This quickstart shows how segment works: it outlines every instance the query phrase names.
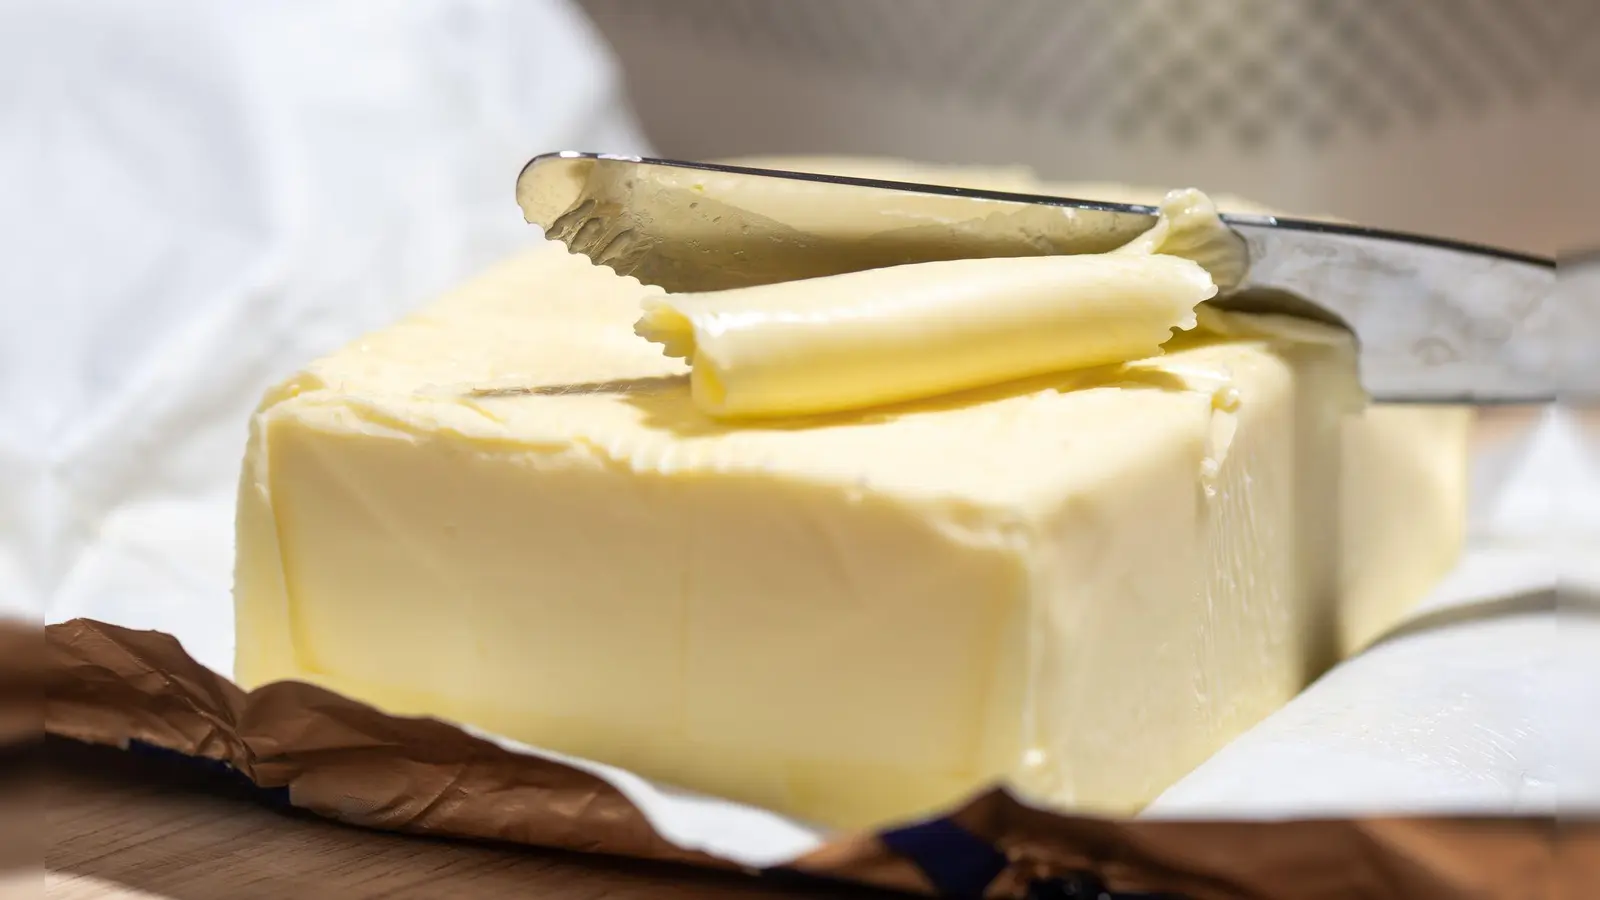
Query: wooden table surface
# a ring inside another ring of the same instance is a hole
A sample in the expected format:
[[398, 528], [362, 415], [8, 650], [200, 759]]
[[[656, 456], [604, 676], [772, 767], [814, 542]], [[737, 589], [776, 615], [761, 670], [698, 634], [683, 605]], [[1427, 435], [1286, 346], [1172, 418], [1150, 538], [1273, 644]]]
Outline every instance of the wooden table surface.
[[48, 898], [154, 897], [175, 900], [273, 898], [333, 898], [536, 897], [560, 900], [694, 897], [712, 900], [757, 900], [761, 898], [886, 898], [899, 896], [815, 883], [783, 883], [739, 875], [530, 848], [474, 844], [368, 831], [266, 808], [242, 795], [236, 788], [174, 764], [66, 742], [50, 741], [43, 752], [44, 872], [0, 877], [0, 899], [19, 887], [37, 897], [40, 878]]

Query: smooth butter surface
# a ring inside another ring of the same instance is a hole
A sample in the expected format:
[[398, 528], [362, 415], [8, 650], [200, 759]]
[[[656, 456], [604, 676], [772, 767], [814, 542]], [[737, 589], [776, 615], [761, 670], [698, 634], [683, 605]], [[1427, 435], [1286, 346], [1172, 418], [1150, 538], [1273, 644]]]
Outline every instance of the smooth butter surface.
[[279, 678], [311, 678], [396, 712], [442, 714], [543, 747], [622, 765], [642, 774], [833, 824], [859, 825], [934, 809], [999, 776], [1053, 801], [1106, 812], [1132, 812], [1242, 730], [1288, 700], [1333, 654], [1340, 421], [1353, 396], [1352, 353], [1341, 339], [1299, 345], [1265, 338], [1217, 342], [1194, 336], [1158, 359], [1019, 383], [855, 415], [726, 427], [695, 410], [683, 366], [631, 332], [648, 289], [545, 243], [408, 319], [315, 364], [271, 393], [255, 419], [240, 488], [237, 677], [248, 686]]

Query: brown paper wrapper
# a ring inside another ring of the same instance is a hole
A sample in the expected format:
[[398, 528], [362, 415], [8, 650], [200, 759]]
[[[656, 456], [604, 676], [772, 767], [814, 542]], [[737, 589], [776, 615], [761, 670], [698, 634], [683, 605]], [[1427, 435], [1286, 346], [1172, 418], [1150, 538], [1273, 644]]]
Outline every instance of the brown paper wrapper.
[[[158, 748], [228, 767], [254, 783], [266, 797], [334, 819], [371, 828], [518, 843], [723, 868], [737, 864], [666, 841], [621, 793], [597, 777], [556, 762], [514, 753], [438, 720], [394, 717], [318, 687], [287, 681], [246, 692], [195, 662], [167, 635], [77, 620], [45, 628], [42, 665], [37, 665], [38, 631], [22, 628], [0, 629], [0, 685], [17, 697], [42, 687], [45, 732], [103, 746]], [[1275, 822], [1200, 822], [1116, 821], [1063, 815], [1031, 808], [997, 789], [940, 818], [877, 834], [840, 835], [785, 868], [805, 873], [928, 895], [993, 897], [1096, 896], [1096, 892], [1161, 892], [1203, 900], [1226, 898], [1530, 898], [1600, 896], [1600, 826], [1529, 818], [1385, 818]]]

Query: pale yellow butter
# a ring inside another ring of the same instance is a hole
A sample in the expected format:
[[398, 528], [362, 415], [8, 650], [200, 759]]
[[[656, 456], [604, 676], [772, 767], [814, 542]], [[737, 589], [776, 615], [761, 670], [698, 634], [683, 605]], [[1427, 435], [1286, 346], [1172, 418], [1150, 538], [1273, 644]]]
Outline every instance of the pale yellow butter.
[[544, 747], [627, 766], [645, 775], [838, 825], [862, 825], [929, 811], [999, 778], [1049, 802], [1128, 814], [1296, 692], [1332, 657], [1336, 558], [1340, 419], [1357, 402], [1347, 341], [1218, 340], [1194, 332], [1157, 359], [1026, 380], [867, 412], [770, 426], [721, 425], [694, 406], [685, 367], [631, 332], [641, 302], [660, 293], [548, 244], [506, 264], [418, 314], [311, 366], [271, 394], [255, 419], [240, 491], [237, 677], [248, 686], [283, 677], [314, 680], [396, 712], [440, 714]]
[[[547, 243], [477, 279], [418, 314], [310, 366], [269, 393], [256, 417], [241, 479], [236, 587], [239, 681], [307, 678], [392, 710], [462, 720], [532, 744], [626, 766], [644, 775], [835, 825], [865, 826], [933, 810], [998, 779], [1044, 801], [1096, 812], [1131, 813], [1244, 729], [1281, 705], [1341, 651], [1388, 625], [1400, 607], [1377, 579], [1356, 587], [1350, 564], [1361, 553], [1419, 573], [1449, 557], [1452, 537], [1435, 540], [1427, 568], [1405, 562], [1392, 542], [1342, 551], [1342, 509], [1400, 520], [1436, 512], [1452, 489], [1392, 490], [1431, 458], [1382, 453], [1426, 440], [1453, 460], [1449, 438], [1360, 414], [1349, 339], [1320, 325], [1219, 316], [1167, 343], [1164, 355], [799, 421], [719, 422], [694, 404], [688, 367], [632, 333], [640, 308], [664, 295]], [[1346, 611], [1356, 593], [1372, 599], [1357, 616]]]
[[1217, 293], [1211, 279], [1199, 264], [1174, 256], [1147, 257], [1102, 255], [930, 262], [729, 291], [650, 298], [635, 330], [646, 339], [662, 344], [667, 355], [693, 361], [692, 395], [702, 410], [722, 418], [835, 412], [938, 395], [1045, 373], [1100, 366], [1155, 355], [1176, 329], [1194, 327], [1196, 305]]
[[1341, 656], [1358, 652], [1402, 620], [1454, 565], [1461, 554], [1467, 525], [1471, 441], [1477, 414], [1470, 406], [1376, 405], [1348, 421], [1343, 437], [1341, 600], [1338, 621]]

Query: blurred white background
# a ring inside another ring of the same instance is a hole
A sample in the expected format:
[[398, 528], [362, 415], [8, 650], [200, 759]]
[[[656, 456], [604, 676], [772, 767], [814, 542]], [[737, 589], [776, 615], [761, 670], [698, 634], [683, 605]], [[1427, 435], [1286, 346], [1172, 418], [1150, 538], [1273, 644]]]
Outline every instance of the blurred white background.
[[1245, 196], [1278, 208], [1493, 243], [1547, 254], [1581, 245], [1600, 247], [1600, 226], [1589, 211], [1600, 203], [1600, 181], [1589, 172], [1600, 138], [1600, 5], [1591, 0], [966, 0], [673, 0], [582, 0], [618, 53], [644, 129], [663, 154], [693, 158], [746, 154], [818, 152], [892, 155], [934, 161], [1027, 164], [1049, 178], [1195, 186]]

